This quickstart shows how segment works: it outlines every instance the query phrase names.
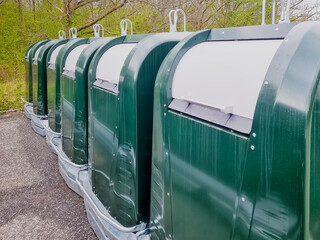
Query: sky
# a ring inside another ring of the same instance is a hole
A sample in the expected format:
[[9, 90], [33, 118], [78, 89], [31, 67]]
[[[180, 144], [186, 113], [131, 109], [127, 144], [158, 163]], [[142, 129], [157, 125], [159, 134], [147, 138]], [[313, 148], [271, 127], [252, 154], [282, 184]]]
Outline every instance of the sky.
[[318, 0], [304, 0], [304, 3], [309, 4], [314, 4], [320, 1]]
[[304, 0], [303, 3], [306, 4], [312, 5], [313, 4], [319, 4], [320, 2], [320, 0]]
[[[319, 10], [320, 2], [320, 0], [304, 0], [303, 3], [304, 4], [311, 6], [313, 5], [317, 5], [317, 7], [313, 10], [316, 12], [320, 11]], [[319, 15], [317, 13], [316, 17], [318, 20]]]

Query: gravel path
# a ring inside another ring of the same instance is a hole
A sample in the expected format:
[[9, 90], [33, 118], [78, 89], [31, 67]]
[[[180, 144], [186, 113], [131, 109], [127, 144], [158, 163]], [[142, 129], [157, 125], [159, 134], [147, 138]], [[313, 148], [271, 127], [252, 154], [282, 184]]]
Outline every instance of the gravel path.
[[35, 133], [31, 126], [30, 120], [25, 117], [22, 113], [8, 113], [10, 114], [0, 115], [0, 239], [6, 240], [23, 239], [57, 239], [61, 240], [66, 239], [97, 239], [87, 220], [83, 199], [67, 187], [59, 173], [58, 168], [57, 156], [52, 153], [46, 143], [44, 138]]

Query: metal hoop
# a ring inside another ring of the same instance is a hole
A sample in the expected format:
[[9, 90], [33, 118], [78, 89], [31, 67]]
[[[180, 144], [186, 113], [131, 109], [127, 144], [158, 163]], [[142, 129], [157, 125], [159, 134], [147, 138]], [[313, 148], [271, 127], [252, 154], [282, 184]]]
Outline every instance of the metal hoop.
[[180, 12], [183, 14], [184, 18], [184, 32], [186, 32], [186, 16], [185, 12], [181, 9], [177, 9], [176, 11], [175, 9], [174, 16], [174, 32], [177, 32], [177, 28], [178, 14]]
[[66, 39], [66, 32], [64, 30], [60, 30], [59, 33], [59, 39]]
[[77, 38], [77, 30], [74, 26], [73, 28], [70, 28], [69, 31], [69, 36], [70, 40], [72, 38]]

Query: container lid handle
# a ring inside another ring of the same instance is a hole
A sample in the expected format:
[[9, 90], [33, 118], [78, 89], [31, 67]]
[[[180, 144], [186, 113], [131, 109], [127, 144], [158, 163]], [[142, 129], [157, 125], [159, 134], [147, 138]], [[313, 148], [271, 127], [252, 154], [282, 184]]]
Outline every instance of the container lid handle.
[[176, 10], [172, 10], [170, 11], [168, 16], [169, 16], [170, 31], [171, 32], [175, 32], [174, 23], [172, 20], [172, 15], [175, 11]]
[[126, 34], [127, 32], [127, 22], [126, 24], [125, 20], [121, 20], [120, 24], [121, 32], [121, 36], [124, 36], [128, 34]]
[[132, 22], [128, 19], [123, 19], [125, 20], [121, 20], [120, 24], [121, 30], [121, 36], [125, 36], [127, 35], [127, 31], [128, 23], [130, 23], [131, 31], [131, 35], [133, 35], [133, 27]]
[[70, 28], [69, 31], [69, 38], [77, 38], [77, 30], [74, 26], [73, 28]]
[[104, 28], [102, 24], [94, 24], [93, 27], [94, 33], [94, 37], [95, 37], [99, 38], [100, 36], [100, 30], [101, 32], [101, 37], [104, 37]]
[[177, 27], [178, 13], [181, 12], [183, 14], [184, 18], [184, 32], [186, 32], [186, 16], [185, 12], [181, 9], [177, 9], [176, 11], [175, 9], [174, 16], [174, 32], [177, 32]]
[[59, 33], [59, 39], [66, 39], [66, 34], [64, 30], [60, 30]]
[[287, 0], [286, 7], [284, 7], [284, 0], [281, 0], [281, 14], [279, 22], [279, 24], [286, 23], [290, 23], [290, 10], [291, 0]]

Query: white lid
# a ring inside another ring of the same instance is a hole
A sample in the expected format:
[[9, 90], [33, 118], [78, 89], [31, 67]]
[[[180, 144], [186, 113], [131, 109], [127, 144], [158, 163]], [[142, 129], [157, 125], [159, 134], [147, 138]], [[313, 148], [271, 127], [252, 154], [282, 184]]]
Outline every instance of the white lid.
[[252, 40], [250, 41], [214, 41], [201, 43], [193, 47], [183, 56], [178, 65], [174, 74], [172, 88], [172, 94], [173, 98], [183, 100], [218, 109], [223, 112], [232, 114], [251, 119], [253, 119], [255, 108], [260, 90], [267, 71], [272, 59], [283, 40]]
[[122, 68], [126, 59], [131, 51], [137, 44], [138, 43], [122, 43], [124, 44], [119, 44], [112, 47], [107, 50], [101, 57], [98, 63], [96, 73], [96, 79], [107, 81], [114, 84], [118, 84]]
[[38, 48], [34, 56], [33, 60], [36, 61], [37, 61], [37, 59], [41, 49], [42, 49], [44, 45], [42, 45], [42, 46]]
[[29, 58], [30, 53], [32, 48], [30, 48], [27, 52], [26, 58]]
[[55, 65], [56, 59], [60, 50], [62, 50], [60, 49], [66, 45], [64, 44], [59, 45], [57, 48], [55, 48], [50, 57], [49, 64], [51, 64]]
[[79, 46], [78, 46], [72, 50], [71, 51], [68, 55], [66, 59], [65, 65], [63, 69], [64, 70], [68, 71], [75, 72], [76, 65], [77, 61], [78, 60], [80, 55], [85, 48], [89, 46], [89, 44], [83, 44]]

